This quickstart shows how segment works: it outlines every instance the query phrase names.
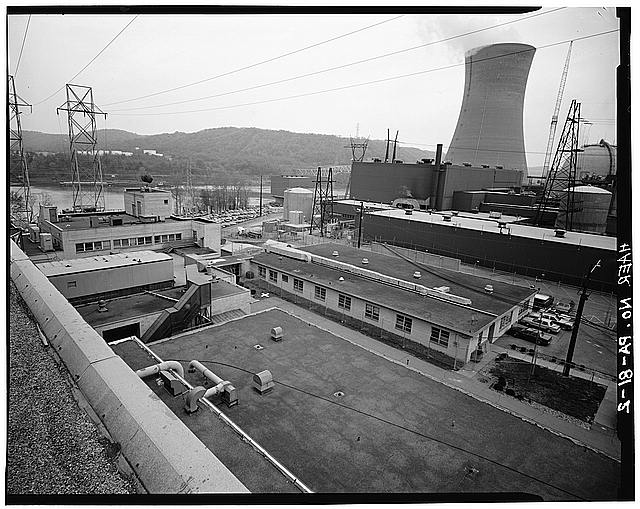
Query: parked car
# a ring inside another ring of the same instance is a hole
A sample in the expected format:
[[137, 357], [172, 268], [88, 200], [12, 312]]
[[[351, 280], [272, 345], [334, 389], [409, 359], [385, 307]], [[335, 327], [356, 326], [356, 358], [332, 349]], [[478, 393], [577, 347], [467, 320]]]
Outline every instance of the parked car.
[[560, 302], [555, 305], [555, 310], [561, 313], [568, 313], [572, 310], [572, 306], [569, 304], [561, 302]]
[[514, 337], [523, 339], [544, 346], [548, 346], [551, 342], [552, 336], [533, 328], [517, 324], [515, 324], [508, 330], [508, 334]]
[[555, 323], [562, 329], [566, 330], [570, 330], [573, 328], [574, 322], [572, 318], [566, 315], [562, 315], [557, 313], [542, 313], [542, 320], [548, 319]]
[[555, 334], [557, 334], [560, 330], [560, 326], [556, 324], [548, 318], [539, 318], [535, 319], [528, 316], [520, 320], [518, 323], [530, 327]]

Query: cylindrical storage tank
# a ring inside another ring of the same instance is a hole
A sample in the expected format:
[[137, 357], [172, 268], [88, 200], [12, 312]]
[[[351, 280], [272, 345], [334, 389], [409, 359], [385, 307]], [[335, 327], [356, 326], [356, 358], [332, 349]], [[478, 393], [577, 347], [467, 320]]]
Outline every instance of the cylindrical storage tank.
[[484, 164], [493, 166], [500, 165], [509, 170], [514, 169], [527, 170], [523, 131], [523, 106], [528, 75], [535, 51], [534, 46], [514, 43], [504, 43], [484, 46], [468, 51], [465, 56], [465, 81], [463, 99], [457, 125], [445, 159], [458, 165], [468, 161], [473, 166]]
[[304, 221], [303, 219], [304, 215], [302, 211], [294, 210], [290, 210], [289, 213], [289, 221], [290, 223], [298, 225], [303, 223]]
[[284, 198], [283, 219], [286, 221], [291, 221], [289, 214], [290, 211], [302, 211], [304, 217], [304, 221], [310, 222], [313, 204], [313, 192], [307, 189], [301, 188], [292, 188], [284, 191]]
[[[575, 231], [604, 234], [606, 230], [608, 213], [612, 195], [612, 193], [604, 189], [592, 186], [577, 186], [573, 188], [574, 190], [574, 197], [575, 209], [573, 215], [572, 230]], [[558, 224], [564, 220], [560, 217], [564, 215], [561, 211], [558, 216]]]

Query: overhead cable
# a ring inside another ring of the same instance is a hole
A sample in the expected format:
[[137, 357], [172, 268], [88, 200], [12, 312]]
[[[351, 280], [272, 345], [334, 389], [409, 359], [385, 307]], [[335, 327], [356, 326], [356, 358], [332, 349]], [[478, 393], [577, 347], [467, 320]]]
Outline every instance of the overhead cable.
[[[296, 80], [329, 72], [373, 61], [430, 46], [446, 42], [496, 28], [515, 23], [528, 20], [535, 17], [552, 13], [566, 8], [564, 7], [554, 9], [536, 14], [534, 15], [506, 22], [476, 30], [403, 49], [341, 65], [323, 69], [271, 82], [231, 91], [190, 99], [160, 104], [147, 106], [129, 108], [125, 111], [141, 110], [200, 101], [248, 91]], [[111, 110], [114, 111], [124, 111], [126, 110]]]
[[321, 45], [361, 32], [398, 19], [405, 15], [400, 15], [393, 18], [388, 19], [332, 38], [289, 52], [243, 67], [239, 68], [217, 75], [194, 82], [163, 90], [153, 93], [129, 99], [108, 103], [104, 106], [108, 106], [130, 102], [171, 92], [194, 86], [245, 70], [253, 68], [279, 59], [296, 54]]
[[25, 43], [30, 23], [31, 17], [31, 15], [29, 15], [26, 26], [23, 38], [19, 55], [14, 73], [14, 80], [17, 75], [22, 56]]
[[[265, 100], [256, 101], [225, 106], [168, 112], [148, 113], [112, 113], [113, 115], [128, 116], [144, 116], [175, 115], [213, 111], [278, 102], [293, 99], [349, 89], [396, 80], [454, 68], [464, 66], [465, 62], [448, 65], [385, 78], [347, 85], [328, 89]], [[609, 34], [619, 32], [619, 28], [608, 31], [592, 34], [578, 38], [570, 39], [544, 45], [537, 48], [539, 50], [561, 45], [573, 41], [584, 40]], [[527, 49], [509, 53], [475, 60], [476, 65], [480, 61], [490, 60], [532, 51], [532, 49]]]

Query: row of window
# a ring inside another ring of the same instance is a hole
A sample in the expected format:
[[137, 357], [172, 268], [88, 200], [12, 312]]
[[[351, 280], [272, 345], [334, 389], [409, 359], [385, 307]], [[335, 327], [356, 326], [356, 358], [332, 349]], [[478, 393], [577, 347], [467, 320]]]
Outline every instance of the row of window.
[[[430, 341], [444, 347], [448, 347], [450, 335], [449, 331], [432, 326], [431, 330]], [[396, 318], [395, 329], [410, 334], [412, 330], [413, 320], [411, 317], [400, 314], [396, 314]], [[379, 321], [380, 317], [380, 308], [372, 303], [365, 302], [365, 310], [364, 314], [365, 318], [375, 321]], [[268, 279], [273, 282], [277, 282], [278, 272], [271, 269], [267, 270], [264, 266], [258, 266], [258, 274], [260, 278], [267, 279], [267, 271], [268, 273]], [[338, 294], [338, 307], [348, 311], [351, 309], [352, 297], [342, 294]], [[316, 285], [314, 287], [314, 298], [324, 302], [326, 299], [326, 288]], [[293, 280], [293, 290], [297, 292], [302, 293], [304, 289], [304, 281], [295, 277]], [[288, 275], [281, 274], [283, 282], [288, 282]], [[503, 317], [510, 320], [511, 316]]]
[[502, 317], [501, 316], [500, 325], [500, 330], [501, 330], [507, 327], [511, 324], [512, 316], [512, 312], [508, 314]]
[[[182, 233], [160, 235], [131, 238], [117, 239], [113, 240], [113, 247], [118, 248], [131, 247], [136, 246], [151, 245], [155, 243], [164, 243], [182, 240]], [[107, 250], [111, 248], [111, 244], [109, 240], [102, 241], [76, 243], [76, 252], [86, 252], [103, 250]]]

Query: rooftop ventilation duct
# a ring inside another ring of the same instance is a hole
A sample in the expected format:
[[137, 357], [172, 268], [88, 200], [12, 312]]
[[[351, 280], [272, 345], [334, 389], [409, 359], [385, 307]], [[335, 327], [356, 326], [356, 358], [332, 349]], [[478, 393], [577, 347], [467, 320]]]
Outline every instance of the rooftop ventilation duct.
[[141, 378], [145, 378], [157, 374], [162, 370], [172, 369], [178, 373], [182, 377], [184, 377], [184, 370], [181, 364], [177, 361], [165, 361], [158, 364], [147, 367], [136, 371], [136, 374]]
[[269, 370], [265, 370], [253, 375], [253, 385], [254, 389], [262, 395], [270, 391], [274, 388], [273, 376]]
[[203, 376], [216, 384], [216, 385], [208, 389], [201, 397], [207, 398], [219, 394], [228, 407], [235, 406], [238, 402], [237, 391], [231, 382], [223, 380], [208, 369], [197, 360], [192, 360], [189, 364], [189, 372], [192, 373], [197, 371]]
[[271, 339], [276, 342], [282, 341], [283, 337], [283, 332], [282, 327], [277, 327], [271, 328]]

